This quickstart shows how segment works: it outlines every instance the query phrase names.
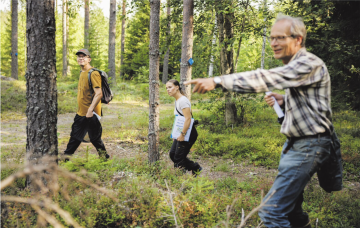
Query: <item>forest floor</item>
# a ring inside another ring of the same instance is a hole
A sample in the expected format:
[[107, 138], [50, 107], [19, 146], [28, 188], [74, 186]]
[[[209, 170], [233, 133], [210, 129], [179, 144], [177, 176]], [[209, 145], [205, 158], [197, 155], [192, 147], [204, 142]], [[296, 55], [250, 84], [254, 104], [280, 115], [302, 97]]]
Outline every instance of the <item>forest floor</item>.
[[[147, 147], [146, 135], [138, 135], [134, 137], [124, 137], [121, 139], [115, 137], [114, 134], [107, 131], [121, 131], [121, 127], [130, 123], [122, 123], [119, 119], [119, 113], [125, 121], [127, 116], [131, 116], [135, 113], [143, 113], [148, 111], [148, 106], [141, 103], [119, 103], [113, 102], [109, 105], [104, 105], [103, 109], [104, 115], [101, 120], [103, 128], [103, 138], [108, 154], [113, 158], [120, 158], [120, 159], [137, 157], [147, 159], [148, 153], [143, 149]], [[209, 156], [205, 157], [200, 156], [190, 153], [188, 157], [201, 165], [203, 170], [199, 176], [205, 176], [211, 179], [218, 179], [228, 177], [236, 178], [240, 183], [254, 177], [274, 179], [277, 173], [277, 169], [271, 169], [259, 166], [254, 166], [246, 162], [240, 163], [236, 163], [231, 159], [224, 159], [220, 157]], [[1, 123], [1, 147], [9, 147], [16, 146], [25, 149], [26, 143], [26, 116], [20, 119], [3, 121]], [[59, 154], [63, 153], [66, 147], [70, 134], [75, 113], [58, 114], [58, 128]], [[87, 150], [91, 154], [98, 154], [91, 143], [82, 143], [78, 149], [74, 156], [84, 156]], [[168, 155], [168, 151], [160, 151], [162, 159], [169, 163], [172, 163]], [[173, 104], [165, 104], [161, 106], [161, 111], [173, 109]], [[147, 118], [143, 115], [138, 118]]]
[[[138, 123], [133, 123], [129, 120], [130, 116], [134, 122], [138, 119], [142, 119], [147, 118], [148, 105], [143, 102], [113, 102], [109, 105], [104, 105], [103, 108], [104, 115], [101, 120], [103, 128], [103, 138], [108, 154], [113, 158], [125, 159], [132, 158], [139, 158], [146, 159], [148, 155], [146, 151], [147, 147], [146, 135], [147, 129], [142, 123], [144, 129], [139, 129]], [[190, 152], [189, 158], [197, 162], [202, 166], [203, 170], [200, 175], [212, 179], [219, 179], [229, 177], [235, 178], [238, 182], [252, 182], [255, 177], [267, 182], [272, 182], [276, 176], [277, 170], [264, 167], [251, 165], [248, 162], [236, 163], [231, 159], [224, 159], [220, 157], [209, 156], [203, 157]], [[25, 150], [26, 142], [26, 116], [20, 119], [1, 121], [1, 148], [15, 147]], [[70, 136], [71, 127], [75, 113], [58, 114], [58, 128], [59, 154], [63, 153], [65, 149]], [[98, 154], [91, 143], [82, 143], [79, 147], [74, 156], [85, 156], [86, 150], [91, 154]], [[160, 159], [164, 160], [169, 164], [173, 164], [168, 155], [168, 150], [160, 151], [161, 157]], [[159, 112], [170, 111], [173, 109], [173, 104], [162, 104]], [[348, 183], [347, 186], [354, 189], [360, 190], [360, 183], [356, 182], [352, 183]], [[317, 184], [316, 178], [316, 174], [311, 183]], [[116, 137], [123, 130], [122, 136]], [[139, 132], [134, 135], [131, 130]], [[168, 127], [169, 135], [170, 131]]]

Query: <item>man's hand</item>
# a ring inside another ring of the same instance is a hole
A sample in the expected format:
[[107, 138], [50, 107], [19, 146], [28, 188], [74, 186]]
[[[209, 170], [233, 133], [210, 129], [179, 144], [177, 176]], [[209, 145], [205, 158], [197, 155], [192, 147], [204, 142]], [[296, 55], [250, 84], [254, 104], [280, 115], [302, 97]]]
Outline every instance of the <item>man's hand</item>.
[[86, 115], [86, 118], [90, 118], [94, 116], [92, 115], [94, 115], [92, 110], [89, 108]]
[[275, 103], [274, 97], [275, 98], [280, 106], [282, 106], [284, 104], [283, 95], [275, 93], [274, 94], [273, 92], [269, 94], [264, 97], [265, 100], [268, 105], [272, 107]]
[[202, 94], [208, 92], [206, 91], [210, 91], [214, 89], [216, 85], [213, 79], [214, 78], [200, 78], [202, 79], [197, 79], [189, 81], [184, 82], [184, 85], [195, 84], [195, 86], [193, 90], [193, 93], [195, 93], [197, 92]]

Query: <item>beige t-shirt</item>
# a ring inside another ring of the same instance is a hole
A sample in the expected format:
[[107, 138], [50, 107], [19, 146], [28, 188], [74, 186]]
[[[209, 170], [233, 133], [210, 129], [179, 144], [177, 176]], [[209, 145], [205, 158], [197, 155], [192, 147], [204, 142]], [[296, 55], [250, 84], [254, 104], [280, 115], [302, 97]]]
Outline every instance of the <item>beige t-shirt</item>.
[[[91, 104], [94, 95], [94, 91], [92, 95], [91, 96], [92, 91], [90, 90], [88, 78], [88, 73], [91, 68], [85, 72], [81, 72], [79, 79], [78, 88], [78, 93], [77, 97], [78, 105], [78, 109], [77, 114], [80, 116], [86, 116], [87, 111]], [[98, 71], [94, 71], [91, 73], [91, 77], [92, 87], [95, 88], [101, 88], [101, 76]], [[94, 110], [97, 114], [101, 116], [101, 100], [97, 105]]]

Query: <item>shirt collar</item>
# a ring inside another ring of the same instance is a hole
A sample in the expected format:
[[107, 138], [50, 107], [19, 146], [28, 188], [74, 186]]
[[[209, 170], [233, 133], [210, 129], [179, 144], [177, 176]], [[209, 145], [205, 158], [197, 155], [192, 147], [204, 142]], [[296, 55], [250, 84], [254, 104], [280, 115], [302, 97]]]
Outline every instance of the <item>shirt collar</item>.
[[300, 55], [306, 52], [306, 48], [305, 47], [301, 47], [303, 48], [300, 48], [298, 52], [294, 55], [293, 56], [290, 60], [289, 62], [290, 62], [296, 59], [300, 56], [302, 56]]

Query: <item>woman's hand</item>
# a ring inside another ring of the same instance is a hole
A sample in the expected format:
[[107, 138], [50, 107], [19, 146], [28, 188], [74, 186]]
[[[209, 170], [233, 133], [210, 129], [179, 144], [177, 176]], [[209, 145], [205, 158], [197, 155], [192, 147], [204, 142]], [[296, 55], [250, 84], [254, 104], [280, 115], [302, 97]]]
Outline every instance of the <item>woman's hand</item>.
[[180, 135], [177, 139], [177, 141], [184, 141], [184, 137], [186, 136]]

